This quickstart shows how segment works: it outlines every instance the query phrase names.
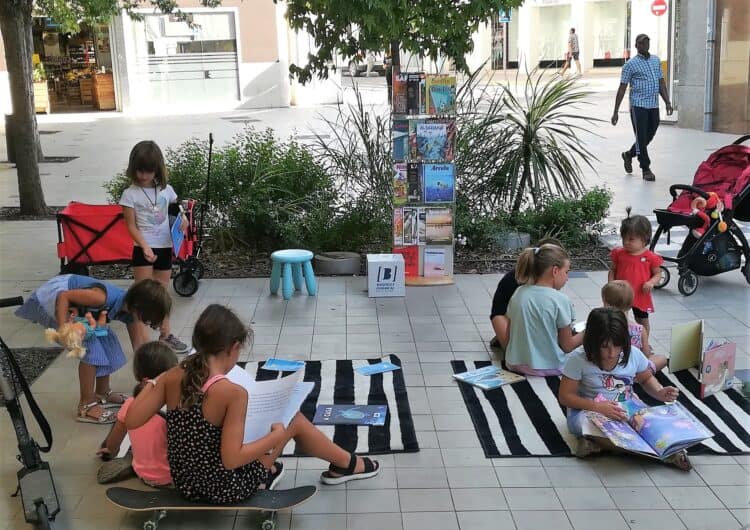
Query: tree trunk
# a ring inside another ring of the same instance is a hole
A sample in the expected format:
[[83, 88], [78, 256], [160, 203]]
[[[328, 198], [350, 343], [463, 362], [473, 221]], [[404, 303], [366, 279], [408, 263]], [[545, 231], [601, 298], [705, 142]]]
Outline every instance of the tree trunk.
[[0, 5], [0, 30], [3, 36], [13, 112], [13, 129], [6, 132], [15, 148], [19, 195], [21, 213], [28, 215], [45, 215], [47, 211], [40, 179], [38, 161], [41, 154], [39, 148], [39, 138], [34, 105], [32, 67], [33, 41], [32, 32], [32, 0], [1, 0]]
[[530, 164], [527, 156], [524, 154], [523, 169], [522, 177], [515, 195], [511, 210], [511, 214], [519, 213], [523, 198], [525, 194], [525, 189], [530, 179]]

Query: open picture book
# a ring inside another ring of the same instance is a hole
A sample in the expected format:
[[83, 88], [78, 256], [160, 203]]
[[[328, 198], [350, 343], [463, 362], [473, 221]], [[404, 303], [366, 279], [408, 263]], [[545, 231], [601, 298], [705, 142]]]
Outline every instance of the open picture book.
[[598, 436], [607, 438], [615, 445], [627, 451], [660, 459], [664, 459], [681, 450], [685, 449], [712, 437], [712, 433], [678, 402], [649, 407], [639, 400], [632, 399], [618, 403], [627, 414], [627, 421], [613, 420], [593, 411], [585, 411], [592, 425], [583, 431], [585, 435]]

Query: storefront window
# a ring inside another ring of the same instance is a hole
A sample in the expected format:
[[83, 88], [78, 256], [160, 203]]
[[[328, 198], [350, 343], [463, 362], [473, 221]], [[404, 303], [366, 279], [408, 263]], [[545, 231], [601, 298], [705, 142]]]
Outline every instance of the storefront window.
[[540, 67], [560, 67], [563, 63], [567, 49], [567, 41], [571, 26], [571, 5], [553, 5], [536, 8], [538, 19], [538, 29], [535, 29]]
[[628, 12], [628, 3], [621, 0], [591, 2], [587, 6], [588, 14], [591, 18], [594, 49], [593, 54], [593, 67], [612, 66], [621, 66], [625, 61], [629, 47], [627, 41], [629, 21]]
[[507, 67], [513, 69], [518, 68], [518, 23], [512, 13], [510, 22], [500, 22], [500, 18], [498, 14], [494, 15], [491, 20], [491, 29], [492, 47], [491, 66], [493, 70], [501, 70]]
[[714, 130], [727, 133], [746, 134], [750, 129], [750, 31], [750, 9], [748, 9], [747, 0], [718, 0], [716, 8], [716, 38], [715, 61]]
[[176, 105], [200, 102], [225, 102], [239, 99], [237, 48], [234, 14], [228, 12], [191, 14], [192, 26], [172, 15], [145, 15], [143, 20], [133, 23], [134, 40], [136, 49], [137, 67], [135, 88], [140, 91], [144, 101], [149, 101], [161, 105]]

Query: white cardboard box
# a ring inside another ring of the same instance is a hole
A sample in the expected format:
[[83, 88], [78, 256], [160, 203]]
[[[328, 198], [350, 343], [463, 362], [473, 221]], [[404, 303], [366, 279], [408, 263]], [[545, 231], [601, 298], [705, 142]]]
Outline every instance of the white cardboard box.
[[368, 282], [368, 297], [401, 297], [405, 296], [405, 282], [404, 263], [403, 256], [399, 254], [367, 254], [367, 260]]

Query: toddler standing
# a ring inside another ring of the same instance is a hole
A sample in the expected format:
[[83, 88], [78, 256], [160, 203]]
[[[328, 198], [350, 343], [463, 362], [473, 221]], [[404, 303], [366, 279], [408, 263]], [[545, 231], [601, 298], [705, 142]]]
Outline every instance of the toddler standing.
[[[130, 154], [126, 175], [131, 179], [131, 185], [122, 194], [120, 204], [123, 208], [125, 222], [135, 244], [133, 249], [132, 260], [135, 283], [147, 279], [154, 279], [167, 287], [171, 276], [172, 256], [172, 241], [169, 220], [169, 206], [177, 204], [177, 196], [172, 186], [168, 184], [168, 175], [161, 150], [154, 141], [142, 141], [135, 145]], [[160, 325], [160, 338], [177, 353], [188, 353], [188, 346], [171, 333], [170, 323], [168, 317]], [[187, 229], [186, 219], [182, 219], [183, 230]], [[144, 335], [148, 332], [145, 327], [141, 331]], [[147, 341], [143, 336], [142, 342]]]
[[647, 333], [650, 333], [649, 314], [654, 312], [653, 303], [651, 293], [661, 277], [660, 265], [664, 262], [662, 258], [647, 248], [651, 239], [651, 224], [645, 216], [639, 215], [630, 216], [631, 209], [627, 208], [627, 218], [622, 221], [620, 231], [623, 245], [612, 250], [610, 256], [612, 264], [608, 277], [608, 281], [617, 280], [626, 280], [632, 288], [634, 293], [632, 309], [636, 322], [644, 327]]

